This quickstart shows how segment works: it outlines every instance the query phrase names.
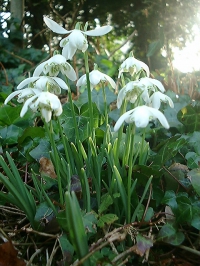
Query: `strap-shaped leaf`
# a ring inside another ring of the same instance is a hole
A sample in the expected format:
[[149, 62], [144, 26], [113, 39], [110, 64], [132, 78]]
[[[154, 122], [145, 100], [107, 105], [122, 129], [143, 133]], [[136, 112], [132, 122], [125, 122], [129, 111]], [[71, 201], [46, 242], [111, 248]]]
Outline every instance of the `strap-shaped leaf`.
[[[79, 259], [81, 259], [89, 253], [89, 251], [87, 239], [87, 235], [86, 235], [80, 208], [79, 204], [76, 197], [75, 193], [73, 191], [70, 195], [70, 192], [66, 192], [65, 194], [66, 210], [66, 214], [67, 222], [69, 230], [70, 239], [76, 252]], [[84, 260], [83, 265], [88, 266], [90, 266], [90, 263], [89, 259], [85, 261]]]

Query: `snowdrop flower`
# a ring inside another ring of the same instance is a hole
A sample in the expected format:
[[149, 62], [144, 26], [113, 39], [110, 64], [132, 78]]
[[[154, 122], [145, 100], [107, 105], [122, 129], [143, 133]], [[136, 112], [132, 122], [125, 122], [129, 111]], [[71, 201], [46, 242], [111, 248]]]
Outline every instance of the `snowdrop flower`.
[[[107, 75], [103, 73], [98, 70], [94, 69], [96, 70], [91, 71], [89, 74], [90, 86], [91, 90], [101, 82], [109, 82], [113, 89], [114, 88], [115, 90], [116, 86], [116, 85], [113, 79]], [[85, 73], [82, 77], [81, 76], [77, 82], [77, 87], [85, 86], [87, 83], [86, 75]]]
[[41, 76], [39, 75], [43, 72], [46, 76], [47, 74], [50, 76], [57, 76], [59, 73], [60, 72], [64, 75], [68, 77], [70, 80], [74, 81], [77, 79], [75, 70], [73, 69], [71, 65], [67, 62], [65, 57], [59, 54], [56, 54], [48, 60], [42, 63], [38, 66], [36, 68], [33, 74], [33, 76]]
[[44, 21], [49, 28], [54, 32], [60, 34], [70, 34], [65, 38], [61, 40], [60, 45], [63, 49], [62, 51], [62, 55], [68, 59], [72, 59], [77, 49], [81, 50], [82, 52], [86, 51], [88, 47], [88, 43], [87, 40], [84, 35], [91, 36], [101, 36], [106, 34], [112, 30], [112, 26], [105, 26], [99, 27], [93, 30], [86, 31], [82, 31], [78, 29], [71, 30], [69, 31], [65, 29], [54, 21], [48, 18], [49, 17], [44, 17]]
[[167, 121], [165, 116], [158, 110], [151, 107], [150, 107], [143, 105], [144, 106], [139, 106], [125, 113], [119, 118], [114, 127], [114, 131], [118, 131], [124, 121], [128, 123], [136, 122], [135, 123], [136, 127], [143, 128], [144, 128], [148, 125], [149, 121], [153, 120], [158, 119], [164, 128], [165, 127], [167, 130], [169, 127], [169, 125]]
[[48, 91], [53, 93], [60, 94], [61, 92], [61, 88], [65, 90], [68, 90], [68, 87], [65, 82], [61, 79], [57, 77], [38, 76], [36, 77], [31, 77], [24, 80], [17, 86], [18, 91], [28, 85], [30, 87], [38, 89], [42, 91]]
[[4, 104], [6, 105], [10, 100], [16, 96], [18, 96], [17, 102], [18, 101], [20, 103], [22, 103], [34, 95], [35, 95], [35, 89], [31, 88], [25, 88], [27, 89], [18, 90], [13, 92], [5, 99]]
[[59, 99], [56, 95], [49, 92], [40, 92], [42, 91], [38, 92], [33, 96], [28, 99], [24, 104], [21, 111], [20, 116], [23, 117], [28, 110], [28, 108], [29, 106], [31, 110], [35, 112], [38, 110], [40, 111], [42, 116], [47, 123], [51, 120], [52, 112], [53, 110], [54, 114], [54, 115], [58, 116], [61, 115], [62, 111], [62, 106]]
[[132, 56], [131, 56], [125, 60], [121, 65], [119, 69], [118, 79], [119, 78], [120, 78], [122, 72], [129, 72], [132, 76], [136, 71], [136, 73], [143, 69], [143, 71], [144, 69], [148, 78], [150, 74], [149, 67], [143, 62], [138, 60]]
[[155, 91], [155, 87], [161, 91], [161, 92], [165, 92], [165, 89], [161, 82], [155, 79], [149, 78], [150, 77], [145, 77], [140, 79], [139, 80], [139, 84], [141, 87], [145, 87], [152, 90], [153, 91]]
[[132, 103], [136, 103], [135, 102], [141, 95], [141, 98], [146, 102], [144, 103], [149, 103], [149, 96], [147, 88], [143, 86], [144, 87], [140, 86], [140, 81], [138, 80], [134, 81], [132, 81], [126, 84], [119, 92], [117, 99], [117, 108], [119, 109], [121, 106], [124, 99]]
[[168, 102], [170, 107], [173, 108], [174, 106], [173, 102], [170, 97], [164, 94], [159, 91], [155, 92], [151, 95], [150, 100], [151, 106], [154, 108], [159, 109], [161, 104], [161, 100], [163, 102]]
[[165, 89], [161, 82], [155, 79], [149, 78], [150, 77], [145, 77], [138, 80], [129, 82], [126, 86], [121, 89], [118, 95], [117, 102], [117, 107], [120, 108], [122, 103], [125, 98], [129, 101], [133, 103], [135, 102], [139, 95], [141, 95], [142, 99], [144, 100], [146, 104], [149, 104], [149, 92], [150, 90], [155, 91], [157, 87], [162, 93], [163, 91], [164, 93]]

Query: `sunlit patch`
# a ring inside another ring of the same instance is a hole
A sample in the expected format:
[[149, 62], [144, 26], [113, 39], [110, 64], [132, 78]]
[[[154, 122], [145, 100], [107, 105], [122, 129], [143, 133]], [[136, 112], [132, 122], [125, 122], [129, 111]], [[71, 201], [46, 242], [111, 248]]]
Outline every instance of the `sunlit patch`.
[[174, 58], [173, 62], [172, 62], [175, 69], [177, 69], [182, 72], [185, 73], [196, 71], [200, 70], [200, 28], [196, 25], [194, 25], [192, 30], [195, 35], [195, 37], [193, 41], [191, 42], [186, 42], [186, 47], [181, 50], [177, 47], [173, 48]]

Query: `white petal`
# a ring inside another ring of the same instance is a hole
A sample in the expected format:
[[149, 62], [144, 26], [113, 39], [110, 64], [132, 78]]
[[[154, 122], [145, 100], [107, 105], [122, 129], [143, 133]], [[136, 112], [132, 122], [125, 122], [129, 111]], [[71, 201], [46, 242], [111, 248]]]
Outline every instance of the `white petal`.
[[152, 105], [153, 108], [158, 109], [160, 108], [161, 103], [160, 102], [160, 98], [157, 93], [158, 92], [154, 92], [152, 96], [150, 97], [150, 101]]
[[46, 123], [47, 123], [51, 120], [52, 112], [51, 110], [47, 110], [46, 108], [41, 108], [41, 114], [43, 118], [44, 118]]
[[17, 95], [21, 93], [21, 90], [17, 90], [19, 91], [15, 91], [10, 94], [5, 100], [4, 103], [5, 105], [13, 98]]
[[174, 104], [172, 100], [169, 96], [165, 95], [166, 102], [167, 100], [168, 102], [170, 107], [173, 108], [174, 108]]
[[110, 25], [106, 26], [99, 27], [93, 30], [85, 31], [84, 33], [89, 36], [101, 36], [106, 34], [112, 30], [112, 26], [108, 26]]
[[52, 79], [46, 76], [40, 76], [36, 82], [35, 85], [36, 89], [40, 89], [38, 90], [42, 91], [46, 90], [47, 81], [48, 82], [52, 81], [50, 80]]
[[38, 65], [33, 73], [33, 77], [37, 77], [40, 76], [40, 75], [43, 71], [45, 64], [47, 64], [47, 61], [44, 62]]
[[127, 112], [122, 115], [117, 121], [114, 127], [114, 131], [118, 131], [121, 126], [126, 119], [128, 119], [128, 118], [131, 114], [133, 111], [134, 110], [131, 110]]
[[141, 69], [142, 67], [145, 71], [147, 75], [148, 78], [150, 75], [149, 67], [144, 63], [145, 62], [140, 61]]
[[57, 116], [60, 116], [61, 115], [63, 110], [62, 111], [62, 106], [60, 104], [59, 108], [54, 110], [54, 114]]
[[81, 31], [75, 29], [68, 37], [70, 46], [75, 47], [84, 52], [86, 51], [88, 47], [88, 43], [85, 37]]
[[148, 108], [152, 115], [158, 119], [164, 128], [165, 127], [166, 129], [170, 129], [168, 128], [170, 127], [166, 118], [163, 113], [158, 110], [151, 107], [148, 107]]
[[28, 78], [22, 81], [17, 87], [17, 89], [21, 89], [28, 84], [37, 80], [38, 79], [40, 78], [38, 77], [31, 77], [29, 78]]
[[76, 87], [81, 87], [82, 85], [86, 85], [87, 81], [86, 78], [86, 74], [85, 74], [79, 78], [76, 84], [78, 86]]
[[117, 99], [117, 108], [119, 109], [120, 108], [125, 97], [126, 89], [126, 87], [124, 87], [119, 91]]
[[61, 78], [55, 77], [51, 77], [62, 89], [67, 90], [68, 90], [68, 86], [67, 85]]
[[71, 60], [75, 53], [77, 49], [78, 48], [74, 47], [68, 43], [63, 47], [62, 51], [62, 55], [68, 60]]
[[114, 90], [116, 88], [116, 84], [112, 78], [105, 74], [104, 75], [105, 77], [112, 87]]
[[154, 84], [154, 85], [158, 87], [158, 88], [161, 92], [165, 92], [165, 89], [161, 82], [155, 79], [151, 79], [150, 82]]
[[128, 123], [133, 122], [134, 120], [136, 127], [140, 128], [144, 128], [148, 125], [149, 121], [150, 113], [146, 107], [147, 106], [139, 106], [135, 108], [133, 113], [130, 117], [129, 121], [125, 121]]
[[49, 17], [44, 17], [44, 19], [43, 17], [44, 21], [46, 24], [53, 32], [61, 34], [66, 34], [71, 32], [72, 31], [68, 31], [54, 21], [48, 18]]
[[31, 102], [35, 100], [35, 99], [39, 96], [35, 95], [33, 96], [27, 100], [26, 101], [24, 104], [20, 113], [20, 117], [23, 117], [28, 110], [28, 107]]
[[104, 80], [104, 74], [103, 76], [101, 72], [97, 70], [94, 70], [90, 72], [89, 75], [89, 79], [92, 85], [95, 86], [100, 83], [101, 80]]
[[52, 57], [47, 61], [49, 65], [50, 64], [53, 63], [58, 64], [62, 64], [66, 62], [66, 58], [60, 54], [57, 54]]
[[73, 81], [77, 80], [77, 76], [75, 71], [71, 65], [67, 62], [66, 63], [67, 70], [63, 69], [63, 71], [61, 70], [62, 73], [66, 75], [69, 79]]

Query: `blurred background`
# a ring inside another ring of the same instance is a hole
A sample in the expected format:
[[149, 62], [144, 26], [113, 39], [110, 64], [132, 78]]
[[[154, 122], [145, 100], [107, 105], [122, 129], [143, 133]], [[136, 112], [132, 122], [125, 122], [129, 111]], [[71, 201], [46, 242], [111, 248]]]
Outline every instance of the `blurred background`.
[[[55, 49], [59, 49], [59, 41], [64, 37], [50, 31], [43, 22], [43, 16], [48, 16], [64, 27], [69, 30], [75, 27], [76, 22], [83, 22], [83, 27], [87, 21], [89, 29], [108, 24], [113, 26], [113, 30], [108, 35], [97, 38], [88, 38], [92, 64], [95, 62], [111, 76], [115, 78], [120, 64], [128, 55], [130, 51], [133, 51], [134, 56], [148, 65], [151, 71], [152, 76], [162, 81], [166, 88], [180, 94], [186, 93], [195, 98], [199, 98], [200, 87], [199, 82], [200, 76], [199, 72], [200, 68], [200, 0], [122, 0], [55, 0], [1, 0], [0, 21], [0, 90], [9, 93], [24, 77], [27, 73], [31, 73], [36, 65], [50, 56]], [[81, 62], [82, 58], [82, 53], [74, 58], [72, 63], [76, 68], [78, 73], [83, 67]]]

